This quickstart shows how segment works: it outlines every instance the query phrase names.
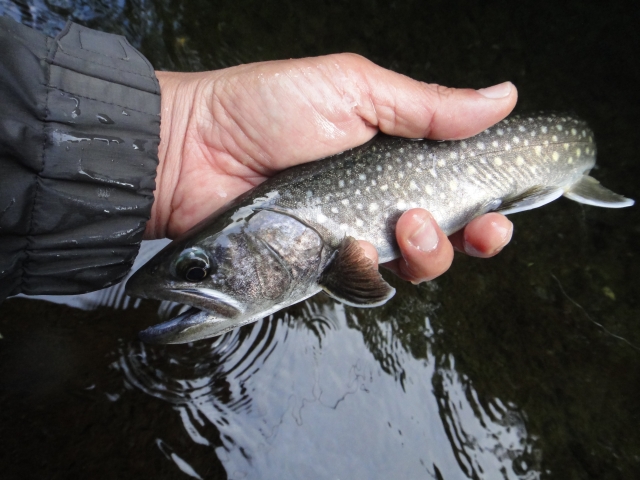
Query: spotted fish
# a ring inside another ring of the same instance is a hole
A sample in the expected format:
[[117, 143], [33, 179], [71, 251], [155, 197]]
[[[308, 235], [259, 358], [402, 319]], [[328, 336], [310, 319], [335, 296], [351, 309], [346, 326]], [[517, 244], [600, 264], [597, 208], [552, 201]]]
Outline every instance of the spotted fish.
[[581, 203], [618, 209], [634, 202], [608, 190], [587, 174], [595, 164], [596, 150], [592, 130], [581, 120], [561, 113], [510, 117], [468, 140], [452, 141], [415, 140], [379, 135], [360, 147], [314, 162], [290, 168], [243, 195], [166, 247], [129, 279], [127, 289], [130, 295], [175, 301], [194, 307], [170, 321], [141, 331], [142, 340], [159, 343], [182, 343], [218, 335], [249, 323], [322, 291], [351, 306], [372, 307], [385, 303], [396, 291], [381, 278], [376, 265], [365, 257], [355, 239], [367, 240], [377, 248], [380, 263], [399, 257], [394, 228], [401, 213], [415, 206], [429, 210], [446, 235], [457, 231], [475, 217], [494, 210], [507, 214], [535, 208], [564, 196]]

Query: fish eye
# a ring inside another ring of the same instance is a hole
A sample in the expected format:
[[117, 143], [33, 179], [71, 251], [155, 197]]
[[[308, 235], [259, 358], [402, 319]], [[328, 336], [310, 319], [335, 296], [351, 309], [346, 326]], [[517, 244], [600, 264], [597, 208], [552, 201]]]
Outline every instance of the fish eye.
[[173, 274], [179, 278], [192, 282], [197, 282], [202, 280], [208, 276], [212, 269], [212, 263], [209, 258], [203, 250], [197, 247], [191, 247], [182, 251], [176, 260], [173, 265]]

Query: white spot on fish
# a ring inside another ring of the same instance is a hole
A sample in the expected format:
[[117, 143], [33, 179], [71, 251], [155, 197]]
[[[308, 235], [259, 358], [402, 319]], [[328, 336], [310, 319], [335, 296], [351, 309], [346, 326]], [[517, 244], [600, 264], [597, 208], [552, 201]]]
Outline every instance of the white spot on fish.
[[446, 161], [442, 159], [441, 159], [437, 161], [438, 165], [438, 166], [443, 167], [446, 165]]
[[478, 149], [483, 150], [485, 149], [485, 144], [482, 142], [477, 142], [477, 145], [476, 145]]
[[466, 149], [467, 147], [467, 143], [465, 141], [461, 141], [460, 145], [462, 149]]
[[518, 127], [518, 130], [521, 132], [526, 132], [526, 128], [525, 127], [521, 125], [521, 126]]
[[426, 185], [425, 190], [428, 195], [433, 195], [433, 189], [431, 185]]
[[473, 175], [478, 172], [477, 171], [472, 165], [469, 165], [467, 169], [467, 173], [470, 175]]
[[343, 188], [345, 185], [344, 180], [339, 180], [338, 184], [339, 188]]
[[369, 210], [370, 212], [374, 212], [378, 210], [378, 208], [379, 208], [377, 203], [373, 203], [369, 205]]
[[365, 178], [367, 178], [365, 174], [360, 174], [358, 178], [363, 181], [367, 179]]
[[377, 171], [380, 172], [382, 171], [382, 167], [379, 165], [377, 165], [376, 168]]
[[358, 210], [362, 210], [363, 209], [363, 205], [360, 203], [359, 202], [356, 206], [356, 207]]
[[521, 166], [526, 162], [522, 156], [518, 156], [516, 159], [516, 165]]
[[457, 157], [457, 153], [455, 152], [451, 152], [450, 154], [450, 158], [452, 159], [456, 159]]
[[418, 187], [414, 181], [412, 180], [409, 185], [409, 188], [412, 190], [418, 190]]
[[364, 223], [361, 219], [357, 218], [356, 221], [356, 226], [361, 227], [362, 227]]
[[557, 126], [556, 124], [556, 128], [558, 131], [562, 131], [563, 130], [563, 126], [559, 124]]
[[495, 157], [493, 161], [496, 166], [501, 166], [503, 163], [502, 159], [499, 157]]
[[361, 193], [362, 192], [358, 189], [356, 189], [355, 192], [356, 195], [360, 195]]
[[576, 154], [578, 158], [581, 156], [581, 150], [579, 147], [576, 151]]
[[306, 196], [309, 198], [313, 196], [313, 192], [310, 190], [309, 190], [306, 192]]
[[453, 191], [457, 190], [458, 186], [458, 184], [457, 180], [453, 179], [449, 184], [449, 188]]
[[496, 148], [500, 145], [499, 144], [497, 141], [493, 141], [492, 144], [493, 147]]
[[348, 230], [349, 226], [347, 224], [343, 223], [341, 224], [340, 224], [339, 228], [344, 231]]
[[331, 210], [331, 212], [335, 214], [339, 213], [339, 211], [337, 207], [332, 207]]
[[388, 185], [385, 184], [385, 185], [380, 186], [380, 190], [385, 191], [389, 190], [388, 189]]
[[435, 178], [437, 178], [437, 174], [435, 169], [434, 168], [430, 168], [432, 169], [429, 169], [430, 174]]
[[403, 200], [399, 200], [396, 205], [396, 207], [400, 210], [404, 210], [407, 206], [405, 201]]
[[512, 140], [513, 143], [518, 144], [520, 141], [519, 137], [515, 136], [514, 136]]
[[540, 129], [543, 134], [545, 134], [549, 131], [548, 130], [546, 126], [542, 126]]
[[552, 154], [552, 158], [554, 161], [558, 161], [559, 157], [559, 156], [558, 152], [554, 151]]
[[504, 130], [500, 128], [497, 129], [497, 134], [500, 136], [504, 135]]
[[418, 154], [420, 155], [416, 155], [418, 156], [416, 157], [418, 161], [423, 161], [425, 157], [424, 156], [423, 154]]
[[558, 137], [555, 135], [552, 136], [552, 141], [555, 142], [559, 141], [558, 140]]
[[570, 156], [567, 163], [570, 164], [574, 163], [573, 162], [573, 158], [571, 157]]
[[320, 223], [325, 223], [328, 219], [324, 214], [320, 213], [317, 216], [317, 221]]
[[571, 134], [575, 136], [577, 135], [577, 130], [574, 128], [571, 129]]
[[341, 203], [346, 206], [350, 204], [348, 203], [350, 203], [348, 199], [345, 199], [341, 200]]

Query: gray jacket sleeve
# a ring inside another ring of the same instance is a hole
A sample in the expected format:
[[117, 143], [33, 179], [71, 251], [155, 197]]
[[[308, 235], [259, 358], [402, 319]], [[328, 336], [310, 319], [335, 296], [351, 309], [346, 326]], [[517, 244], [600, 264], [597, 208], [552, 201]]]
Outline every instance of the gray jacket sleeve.
[[0, 300], [15, 294], [75, 294], [103, 288], [118, 282], [129, 270], [137, 253], [153, 201], [160, 119], [159, 85], [150, 63], [122, 37], [91, 30], [70, 22], [55, 40], [6, 18], [0, 18]]

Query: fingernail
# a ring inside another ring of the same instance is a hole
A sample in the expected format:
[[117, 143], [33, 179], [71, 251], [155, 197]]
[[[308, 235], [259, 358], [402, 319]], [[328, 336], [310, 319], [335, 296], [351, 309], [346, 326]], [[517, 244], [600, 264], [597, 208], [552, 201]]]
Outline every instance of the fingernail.
[[464, 251], [469, 255], [479, 257], [487, 257], [495, 255], [501, 251], [511, 239], [513, 232], [513, 224], [511, 223], [506, 228], [499, 225], [495, 222], [491, 222], [491, 227], [493, 231], [498, 233], [500, 240], [499, 245], [490, 252], [482, 252], [477, 249], [464, 238]]
[[511, 240], [513, 232], [513, 224], [509, 222], [509, 226], [507, 228], [501, 227], [496, 223], [492, 221], [492, 225], [495, 230], [498, 231], [501, 237], [501, 244], [495, 249], [493, 253], [497, 253], [501, 251], [508, 243]]
[[417, 226], [415, 231], [409, 236], [408, 241], [411, 245], [417, 248], [418, 250], [426, 252], [431, 252], [437, 247], [439, 240], [438, 234], [431, 218], [424, 218], [421, 216], [416, 214], [412, 216]]
[[506, 97], [510, 94], [513, 86], [511, 82], [505, 82], [500, 84], [485, 88], [476, 90], [479, 93], [485, 97], [491, 99], [501, 99]]

